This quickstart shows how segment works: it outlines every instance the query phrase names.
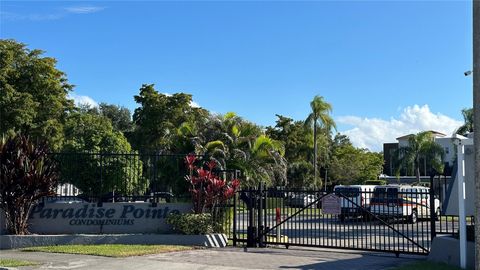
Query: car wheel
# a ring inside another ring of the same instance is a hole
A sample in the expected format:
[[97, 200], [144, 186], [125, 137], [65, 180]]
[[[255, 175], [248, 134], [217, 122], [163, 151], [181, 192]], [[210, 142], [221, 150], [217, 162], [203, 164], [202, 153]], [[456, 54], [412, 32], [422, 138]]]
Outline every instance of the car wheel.
[[417, 210], [413, 210], [412, 213], [409, 218], [409, 222], [412, 224], [414, 224], [418, 221], [418, 217]]

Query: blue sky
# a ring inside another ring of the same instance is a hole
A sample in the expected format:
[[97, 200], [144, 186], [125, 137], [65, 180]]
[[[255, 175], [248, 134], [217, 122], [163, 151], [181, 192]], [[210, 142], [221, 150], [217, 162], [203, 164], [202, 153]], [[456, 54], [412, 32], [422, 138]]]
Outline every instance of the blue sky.
[[460, 110], [472, 104], [472, 77], [464, 77], [463, 72], [472, 68], [471, 1], [321, 1], [303, 2], [247, 1], [174, 2], [154, 1], [137, 2], [35, 1], [2, 1], [0, 5], [0, 37], [15, 39], [58, 59], [58, 67], [67, 73], [70, 82], [76, 85], [74, 97], [123, 105], [133, 110], [136, 106], [133, 97], [143, 83], [154, 83], [157, 90], [167, 93], [184, 92], [193, 94], [195, 102], [206, 109], [219, 113], [234, 111], [245, 118], [263, 125], [273, 125], [278, 113], [298, 120], [306, 118], [309, 112], [309, 102], [315, 94], [321, 95], [334, 106], [333, 115], [337, 122], [339, 131], [349, 135], [357, 146], [380, 150], [382, 142], [393, 141], [400, 135], [425, 129], [435, 129], [450, 134], [462, 119]]

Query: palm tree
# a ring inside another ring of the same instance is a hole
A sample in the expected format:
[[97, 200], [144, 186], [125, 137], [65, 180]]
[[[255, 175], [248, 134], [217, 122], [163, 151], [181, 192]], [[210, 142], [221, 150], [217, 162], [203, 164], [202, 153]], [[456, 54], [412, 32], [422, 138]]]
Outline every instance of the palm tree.
[[397, 176], [402, 168], [406, 168], [413, 167], [415, 172], [417, 183], [420, 183], [420, 161], [423, 157], [425, 160], [429, 161], [433, 168], [440, 172], [443, 170], [443, 163], [442, 163], [444, 152], [442, 147], [434, 141], [434, 136], [430, 131], [427, 131], [412, 135], [408, 138], [408, 146], [399, 148], [396, 153], [397, 161], [396, 171]]
[[316, 182], [318, 173], [317, 162], [317, 137], [318, 129], [322, 129], [330, 134], [332, 128], [336, 128], [335, 122], [330, 115], [332, 108], [331, 104], [327, 103], [322, 96], [317, 96], [311, 101], [310, 105], [312, 112], [310, 113], [305, 121], [305, 125], [313, 128], [313, 141], [314, 149], [313, 154], [314, 178]]
[[201, 155], [205, 155], [216, 162], [219, 169], [224, 170], [231, 170], [236, 169], [242, 171], [246, 177], [244, 185], [253, 186], [261, 182], [269, 185], [274, 183], [281, 183], [286, 184], [286, 161], [284, 157], [284, 147], [280, 142], [263, 135], [260, 128], [254, 124], [246, 121], [242, 119], [233, 112], [230, 112], [224, 115], [215, 115], [209, 118], [207, 125], [201, 128], [194, 128], [194, 125], [187, 123], [182, 124], [177, 131], [179, 135], [184, 139], [188, 139], [195, 149], [195, 153]]
[[254, 139], [251, 144], [248, 144], [249, 148], [247, 149], [237, 149], [238, 153], [230, 161], [229, 165], [233, 168], [242, 170], [246, 177], [246, 186], [255, 186], [259, 183], [264, 183], [268, 186], [275, 184], [280, 185], [278, 184], [286, 185], [287, 160], [284, 157], [284, 147], [282, 143], [272, 139], [265, 135], [261, 135]]
[[225, 167], [229, 169], [236, 169], [240, 170], [244, 173], [247, 186], [255, 186], [260, 182], [264, 183], [268, 186], [274, 183], [281, 183], [286, 184], [286, 161], [284, 157], [284, 145], [278, 141], [274, 140], [263, 134], [258, 126], [242, 119], [235, 114], [231, 112], [217, 118], [217, 124], [218, 128], [221, 132], [219, 140], [224, 142], [223, 148], [217, 143], [219, 152], [225, 150]]
[[471, 109], [463, 109], [462, 111], [462, 115], [464, 119], [464, 124], [456, 130], [455, 134], [465, 135], [468, 133], [473, 132], [474, 120], [473, 112], [473, 108], [469, 108]]

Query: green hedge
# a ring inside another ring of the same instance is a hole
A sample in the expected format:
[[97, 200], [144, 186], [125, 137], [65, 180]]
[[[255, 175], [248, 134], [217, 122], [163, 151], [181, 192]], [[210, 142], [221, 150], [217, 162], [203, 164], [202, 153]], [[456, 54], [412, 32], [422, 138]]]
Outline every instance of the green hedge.
[[211, 215], [207, 213], [199, 214], [188, 213], [186, 214], [171, 214], [167, 217], [166, 222], [173, 226], [173, 230], [183, 234], [190, 235], [199, 235], [206, 234], [214, 232], [214, 226]]

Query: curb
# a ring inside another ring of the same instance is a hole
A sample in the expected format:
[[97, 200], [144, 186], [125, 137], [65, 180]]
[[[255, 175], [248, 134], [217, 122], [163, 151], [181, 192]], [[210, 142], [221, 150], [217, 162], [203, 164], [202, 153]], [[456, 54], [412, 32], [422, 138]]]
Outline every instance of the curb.
[[228, 243], [228, 237], [224, 234], [190, 235], [160, 234], [125, 234], [95, 235], [24, 235], [20, 236], [12, 235], [0, 235], [0, 249], [16, 249], [28, 247], [53, 245], [96, 244], [142, 244], [151, 245], [155, 244], [174, 245], [200, 246], [216, 248], [226, 247]]

